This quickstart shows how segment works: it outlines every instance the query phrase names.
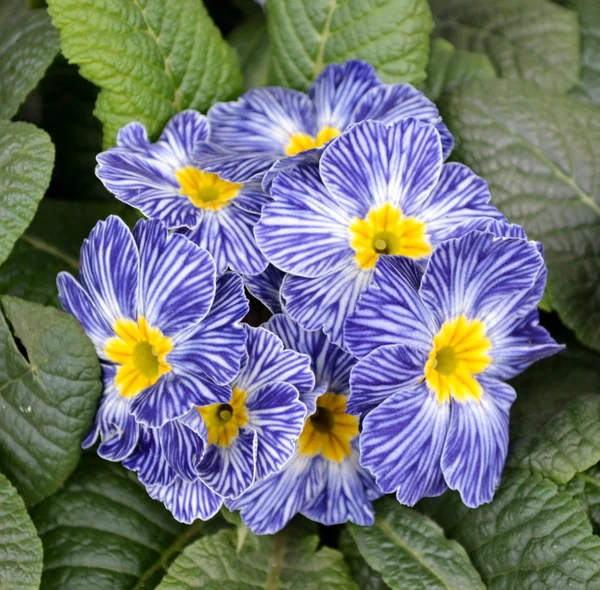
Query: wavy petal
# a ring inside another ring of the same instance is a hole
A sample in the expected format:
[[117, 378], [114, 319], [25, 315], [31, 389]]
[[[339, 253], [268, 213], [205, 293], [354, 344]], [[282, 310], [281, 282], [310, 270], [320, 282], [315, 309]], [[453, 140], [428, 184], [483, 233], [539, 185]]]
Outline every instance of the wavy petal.
[[169, 121], [165, 127], [159, 139], [158, 143], [162, 144], [164, 148], [169, 150], [181, 165], [187, 165], [190, 161], [191, 155], [198, 144], [207, 141], [209, 134], [209, 123], [207, 117], [194, 110], [189, 109], [180, 112], [174, 115]]
[[123, 461], [123, 465], [128, 469], [132, 471], [137, 472], [139, 480], [146, 486], [157, 485], [164, 486], [168, 486], [175, 480], [176, 476], [175, 472], [166, 460], [161, 447], [157, 430], [149, 428], [142, 428], [140, 434], [137, 450]]
[[184, 480], [192, 483], [198, 479], [198, 473], [197, 468], [202, 458], [204, 451], [204, 442], [201, 437], [178, 420], [172, 420], [158, 430], [158, 436], [164, 458], [178, 476]]
[[285, 274], [273, 265], [269, 264], [264, 271], [256, 275], [248, 275], [244, 276], [244, 283], [250, 294], [262, 303], [274, 314], [283, 312], [280, 297], [280, 290]]
[[248, 182], [242, 187], [233, 202], [233, 206], [254, 214], [259, 215], [264, 205], [272, 200], [271, 199], [270, 195], [264, 191], [260, 183], [258, 182]]

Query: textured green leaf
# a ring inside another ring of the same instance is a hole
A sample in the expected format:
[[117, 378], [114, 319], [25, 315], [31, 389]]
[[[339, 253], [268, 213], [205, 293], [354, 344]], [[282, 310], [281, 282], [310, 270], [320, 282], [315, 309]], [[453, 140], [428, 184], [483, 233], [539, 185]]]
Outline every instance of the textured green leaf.
[[456, 156], [485, 178], [490, 185], [492, 200], [511, 221], [522, 224], [530, 237], [543, 242], [549, 271], [549, 283], [546, 291], [552, 306], [559, 314], [564, 323], [575, 331], [579, 339], [588, 346], [600, 350], [600, 181], [600, 111], [569, 97], [550, 97], [548, 93], [523, 83], [500, 80], [472, 83], [453, 92], [444, 116], [457, 141]]
[[494, 65], [500, 77], [525, 80], [548, 90], [565, 93], [578, 81], [580, 65], [580, 48], [579, 27], [576, 13], [553, 3], [549, 0], [478, 0], [430, 0], [436, 23], [436, 31], [450, 41], [458, 48], [486, 53]]
[[581, 31], [581, 73], [579, 81], [572, 91], [574, 96], [600, 106], [600, 3], [596, 0], [567, 0], [566, 5], [578, 12]]
[[21, 590], [34, 590], [39, 588], [42, 566], [42, 546], [36, 530], [28, 514], [23, 501], [16, 490], [4, 476], [0, 474], [0, 588], [8, 590], [15, 587]]
[[540, 474], [558, 483], [569, 481], [578, 471], [583, 471], [600, 461], [600, 359], [600, 355], [576, 346], [570, 347], [558, 355], [535, 364], [511, 382], [519, 395], [511, 411], [510, 452], [509, 463], [514, 466], [521, 467]]
[[452, 44], [442, 38], [437, 38], [432, 41], [430, 58], [427, 69], [427, 79], [423, 89], [426, 95], [432, 100], [437, 100], [444, 90], [450, 91], [463, 84], [477, 80], [493, 79], [497, 77], [493, 66], [487, 56], [483, 53], [461, 50], [456, 50]]
[[276, 535], [259, 537], [249, 533], [245, 538], [243, 546], [237, 551], [237, 536], [235, 531], [225, 530], [203, 538], [186, 548], [174, 562], [159, 586], [161, 590], [171, 589], [188, 590], [199, 588], [214, 590], [249, 590], [256, 589], [319, 590], [326, 588], [333, 590], [357, 590], [341, 554], [327, 546], [316, 550], [319, 543], [318, 536], [303, 536], [286, 530]]
[[591, 523], [595, 534], [600, 533], [600, 465], [596, 465], [582, 473], [577, 473], [574, 478], [564, 485], [560, 486], [560, 489], [573, 495], [587, 515]]
[[241, 24], [232, 31], [227, 38], [228, 41], [236, 51], [242, 71], [244, 80], [244, 90], [268, 84], [268, 78], [271, 56], [271, 50], [266, 21], [264, 15], [259, 13]]
[[429, 48], [429, 35], [433, 27], [431, 13], [426, 0], [269, 0], [267, 18], [273, 53], [271, 64], [271, 78], [274, 83], [303, 90], [307, 89], [311, 82], [327, 64], [357, 58], [367, 61], [373, 65], [383, 80], [387, 82], [408, 82], [416, 84], [424, 80]]
[[520, 470], [507, 470], [492, 502], [475, 509], [466, 508], [456, 493], [448, 493], [439, 498], [423, 502], [422, 506], [442, 525], [448, 536], [455, 539], [463, 545], [489, 589], [580, 589], [600, 587], [600, 538], [592, 535], [591, 527], [584, 513], [570, 494], [559, 491], [556, 485], [538, 475], [532, 475]]
[[5, 296], [0, 299], [6, 316], [14, 334], [27, 354], [27, 359], [21, 353], [4, 318], [0, 315], [0, 422], [0, 469], [17, 488], [27, 504], [34, 504], [56, 491], [76, 466], [81, 454], [80, 443], [90, 426], [101, 390], [99, 363], [93, 346], [75, 319], [67, 313]]
[[95, 589], [125, 590], [154, 588], [161, 578], [170, 562], [186, 544], [198, 537], [205, 528], [215, 526], [199, 521], [188, 527], [178, 523], [160, 503], [151, 499], [133, 474], [119, 465], [104, 461], [94, 456], [85, 456], [77, 469], [67, 481], [63, 489], [36, 507], [32, 515], [44, 545], [44, 566], [41, 590], [66, 590]]
[[39, 202], [42, 198], [49, 184], [54, 158], [54, 148], [47, 134], [34, 126], [26, 123], [13, 123], [0, 120], [0, 264], [7, 258], [16, 241], [33, 219]]
[[428, 590], [454, 588], [464, 590], [485, 588], [478, 573], [473, 567], [463, 548], [455, 541], [446, 539], [441, 528], [428, 517], [399, 504], [392, 496], [383, 499], [377, 504], [375, 524], [371, 527], [360, 527], [350, 523], [349, 531], [357, 545], [360, 552], [370, 566], [381, 574], [387, 585], [396, 590], [406, 590], [427, 588]]
[[0, 8], [0, 119], [9, 119], [14, 116], [29, 92], [35, 88], [59, 50], [59, 34], [54, 28], [45, 9], [29, 10], [23, 0], [5, 0]]
[[380, 573], [376, 571], [365, 561], [352, 537], [346, 528], [342, 532], [339, 539], [339, 547], [343, 554], [350, 569], [352, 578], [357, 584], [360, 590], [387, 590], [390, 588], [384, 581]]
[[136, 119], [147, 126], [150, 135], [155, 138], [169, 118], [178, 111], [189, 108], [205, 111], [214, 101], [232, 99], [241, 89], [241, 75], [234, 51], [223, 39], [200, 0], [107, 0], [101, 3], [96, 0], [49, 0], [49, 9], [54, 23], [60, 31], [62, 51], [70, 61], [79, 65], [83, 76], [101, 88], [95, 112], [104, 125], [104, 146], [114, 144], [118, 128]]

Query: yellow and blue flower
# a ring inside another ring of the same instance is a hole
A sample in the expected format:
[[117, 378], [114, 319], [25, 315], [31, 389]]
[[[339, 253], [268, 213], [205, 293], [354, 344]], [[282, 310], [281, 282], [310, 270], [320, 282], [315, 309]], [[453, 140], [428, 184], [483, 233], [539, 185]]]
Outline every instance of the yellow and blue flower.
[[189, 411], [193, 406], [227, 402], [230, 394], [229, 384], [237, 375], [245, 353], [246, 332], [239, 323], [249, 309], [240, 277], [229, 272], [216, 279], [215, 265], [211, 255], [180, 234], [170, 234], [159, 221], [138, 221], [132, 233], [119, 217], [111, 216], [105, 221], [98, 223], [82, 246], [79, 281], [66, 272], [58, 276], [59, 297], [64, 309], [76, 317], [94, 344], [98, 355], [104, 366], [105, 392], [94, 432], [104, 440], [111, 436], [111, 428], [118, 430], [130, 421], [126, 414], [132, 414], [136, 421], [151, 427], [159, 427]]
[[225, 501], [231, 510], [240, 509], [243, 521], [257, 534], [273, 533], [283, 528], [295, 514], [300, 513], [316, 521], [329, 525], [350, 521], [366, 526], [374, 523], [372, 501], [382, 495], [370, 473], [360, 466], [358, 446], [359, 438], [359, 416], [348, 414], [346, 407], [350, 372], [356, 361], [352, 356], [330, 342], [322, 331], [306, 332], [287, 316], [276, 315], [264, 326], [281, 338], [287, 348], [308, 355], [316, 378], [315, 388], [302, 392], [300, 398], [307, 407], [308, 415], [297, 443], [294, 455], [281, 470], [252, 485], [249, 490], [236, 499]]
[[322, 329], [336, 344], [344, 346], [344, 321], [354, 308], [360, 294], [370, 283], [377, 259], [383, 255], [400, 255], [424, 263], [439, 243], [467, 232], [471, 224], [503, 216], [489, 203], [490, 195], [486, 182], [461, 163], [444, 163], [441, 137], [435, 126], [413, 119], [406, 119], [389, 126], [373, 121], [360, 122], [334, 141], [325, 149], [319, 163], [307, 163], [279, 173], [272, 186], [273, 201], [265, 206], [254, 232], [261, 250], [273, 265], [286, 273], [281, 292], [286, 312], [306, 330]]
[[440, 133], [445, 158], [453, 148], [453, 138], [442, 122], [435, 104], [409, 84], [383, 85], [371, 64], [358, 60], [351, 60], [341, 64], [329, 64], [311, 85], [308, 95], [294, 90], [277, 87], [251, 89], [236, 101], [214, 104], [208, 112], [211, 129], [210, 143], [214, 145], [200, 147], [198, 156], [204, 168], [232, 182], [242, 182], [265, 175], [263, 186], [269, 187], [276, 174], [283, 169], [311, 158], [318, 157], [320, 149], [355, 123], [369, 119], [388, 124], [410, 117], [434, 124]]
[[448, 488], [458, 490], [466, 506], [475, 507], [491, 500], [500, 479], [507, 451], [509, 412], [516, 395], [512, 387], [503, 382], [536, 361], [562, 349], [538, 323], [537, 305], [545, 287], [546, 269], [540, 246], [526, 239], [521, 229], [492, 221], [486, 231], [474, 231], [441, 244], [431, 255], [425, 273], [412, 259], [389, 256], [378, 261], [373, 283], [363, 294], [355, 310], [346, 323], [346, 337], [350, 351], [360, 359], [352, 371], [348, 410], [357, 413], [368, 412], [364, 419], [360, 445], [362, 465], [371, 471], [384, 493], [396, 492], [399, 502], [412, 506], [423, 497], [439, 495]]
[[267, 263], [257, 247], [253, 235], [253, 228], [260, 215], [260, 210], [269, 197], [257, 182], [232, 183], [198, 167], [193, 156], [194, 150], [209, 138], [208, 118], [189, 109], [173, 116], [156, 143], [150, 143], [145, 127], [137, 122], [126, 125], [119, 132], [116, 146], [98, 155], [97, 175], [107, 188], [120, 200], [139, 209], [147, 218], [160, 220], [170, 229], [178, 228], [200, 246], [208, 250], [216, 261], [217, 272], [221, 273], [228, 267], [245, 274], [256, 274], [265, 269]]

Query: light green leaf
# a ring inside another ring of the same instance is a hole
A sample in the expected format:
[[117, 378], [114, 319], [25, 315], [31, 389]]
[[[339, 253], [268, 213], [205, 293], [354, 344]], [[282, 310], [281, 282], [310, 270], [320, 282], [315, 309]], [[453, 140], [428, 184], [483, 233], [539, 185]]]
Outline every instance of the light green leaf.
[[0, 474], [0, 588], [8, 590], [12, 588], [23, 590], [35, 590], [39, 587], [42, 568], [42, 546], [36, 530], [28, 514], [23, 501], [16, 490], [4, 476]]
[[423, 588], [430, 590], [454, 588], [463, 590], [480, 589], [485, 588], [478, 573], [473, 567], [463, 548], [456, 541], [448, 540], [439, 526], [426, 516], [399, 504], [393, 497], [386, 497], [376, 504], [376, 518], [373, 527], [360, 527], [349, 523], [349, 532], [356, 543], [361, 554], [370, 566], [381, 574], [387, 585], [396, 590], [419, 590]]
[[178, 523], [160, 503], [151, 499], [133, 474], [119, 465], [102, 460], [94, 456], [87, 456], [68, 480], [63, 489], [36, 507], [32, 515], [44, 545], [44, 569], [42, 577], [42, 590], [108, 589], [113, 590], [153, 589], [163, 575], [172, 559], [189, 543], [198, 537], [205, 529], [212, 530], [217, 524], [198, 521], [189, 527]]
[[558, 355], [535, 364], [511, 383], [519, 395], [511, 411], [509, 464], [536, 472], [558, 483], [568, 482], [578, 471], [583, 471], [600, 461], [600, 359], [600, 355], [573, 345]]
[[564, 485], [560, 486], [560, 490], [570, 493], [579, 503], [582, 509], [587, 514], [596, 535], [600, 532], [600, 465], [596, 465], [582, 473], [577, 473], [574, 478]]
[[600, 106], [600, 3], [596, 0], [567, 0], [566, 3], [568, 7], [578, 12], [581, 31], [581, 56], [582, 62], [580, 79], [576, 86], [571, 91], [574, 96]]
[[519, 470], [507, 470], [492, 502], [475, 509], [469, 509], [462, 503], [457, 493], [447, 493], [440, 498], [426, 501], [421, 504], [443, 527], [447, 535], [462, 544], [489, 590], [536, 588], [558, 589], [569, 588], [576, 589], [597, 588], [600, 584], [600, 538], [594, 536], [584, 513], [570, 494], [559, 491], [556, 485], [538, 475], [531, 475]]
[[350, 569], [352, 578], [357, 584], [360, 590], [387, 590], [390, 588], [384, 581], [380, 573], [376, 571], [365, 561], [352, 537], [346, 527], [340, 535], [339, 542], [339, 547], [343, 554]]
[[216, 590], [251, 590], [255, 589], [318, 590], [325, 588], [332, 590], [358, 590], [351, 578], [341, 553], [327, 547], [317, 548], [319, 541], [318, 536], [304, 536], [285, 530], [276, 535], [264, 536], [247, 535], [241, 550], [237, 551], [237, 536], [235, 531], [223, 530], [214, 535], [205, 537], [186, 548], [169, 569], [167, 574], [159, 586], [160, 590], [174, 589], [179, 590], [203, 589]]
[[60, 30], [62, 51], [70, 61], [79, 65], [83, 76], [101, 88], [95, 113], [104, 125], [104, 147], [114, 144], [117, 132], [123, 125], [135, 120], [145, 124], [152, 138], [156, 137], [170, 117], [187, 107], [205, 112], [214, 101], [235, 98], [241, 87], [241, 75], [234, 51], [223, 39], [200, 0], [180, 0], [167, 2], [163, 0], [107, 0], [99, 4], [96, 0], [48, 0], [49, 10], [55, 25]]
[[459, 89], [452, 94], [444, 117], [457, 141], [456, 156], [488, 181], [494, 204], [513, 222], [522, 224], [530, 237], [543, 242], [549, 271], [549, 280], [546, 293], [552, 306], [583, 343], [600, 351], [600, 184], [600, 111], [569, 97], [552, 97], [546, 92], [522, 83], [502, 80], [474, 83]]
[[227, 39], [237, 53], [244, 79], [244, 90], [267, 85], [271, 56], [271, 49], [265, 17], [261, 12], [237, 26], [228, 36]]
[[327, 64], [357, 58], [370, 62], [385, 82], [408, 82], [416, 84], [424, 80], [429, 48], [429, 37], [433, 24], [427, 0], [268, 0], [267, 18], [273, 53], [271, 64], [271, 76], [273, 83], [306, 91], [312, 81]]
[[26, 123], [13, 123], [0, 120], [0, 264], [7, 258], [16, 241], [29, 225], [49, 184], [54, 160], [54, 148], [47, 134], [34, 126]]
[[578, 81], [580, 66], [580, 52], [579, 27], [576, 13], [553, 3], [549, 0], [480, 0], [476, 2], [469, 0], [430, 0], [436, 23], [436, 32], [449, 40], [456, 48], [486, 53], [494, 65], [500, 77], [525, 80], [553, 92], [565, 93]]
[[[99, 363], [93, 346], [73, 316], [53, 309], [6, 296], [0, 298], [7, 320], [0, 315], [0, 406], [2, 410], [0, 421], [0, 469], [12, 482], [29, 505], [37, 503], [57, 490], [76, 466], [81, 454], [80, 445], [91, 424], [101, 390]], [[27, 355], [26, 359], [17, 347], [15, 336]]]
[[59, 50], [59, 34], [54, 28], [45, 9], [29, 10], [23, 0], [5, 0], [0, 8], [0, 119], [11, 119], [27, 96], [37, 85]]

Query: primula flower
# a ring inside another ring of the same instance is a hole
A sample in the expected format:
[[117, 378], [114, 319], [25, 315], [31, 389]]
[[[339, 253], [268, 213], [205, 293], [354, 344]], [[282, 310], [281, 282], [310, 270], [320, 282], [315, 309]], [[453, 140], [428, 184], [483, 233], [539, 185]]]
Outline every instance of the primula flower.
[[468, 230], [469, 224], [492, 218], [504, 218], [489, 202], [490, 196], [486, 182], [464, 165], [456, 163], [443, 164], [441, 139], [436, 127], [414, 119], [406, 119], [390, 126], [372, 121], [357, 124], [325, 149], [319, 164], [309, 163], [281, 172], [275, 180], [272, 189], [273, 201], [264, 207], [261, 219], [254, 229], [258, 244], [271, 263], [289, 275], [283, 280], [282, 293], [286, 312], [308, 330], [323, 329], [337, 345], [344, 345], [343, 328], [346, 317], [353, 309], [360, 294], [370, 282], [377, 259], [382, 255], [400, 255], [424, 262], [437, 245]]
[[281, 340], [263, 328], [246, 328], [248, 335], [246, 361], [239, 374], [230, 386], [228, 399], [223, 403], [195, 407], [185, 416], [158, 429], [140, 447], [140, 452], [125, 461], [125, 466], [136, 471], [152, 497], [162, 501], [178, 520], [184, 522], [210, 518], [220, 507], [224, 498], [237, 497], [253, 483], [281, 469], [291, 456], [304, 422], [306, 408], [299, 398], [299, 392], [313, 391], [315, 378], [310, 369], [310, 359], [305, 355], [284, 349]]
[[369, 472], [360, 466], [358, 449], [359, 433], [359, 418], [346, 411], [346, 399], [349, 392], [349, 375], [355, 359], [328, 340], [322, 331], [306, 332], [285, 315], [276, 315], [264, 326], [280, 337], [288, 348], [309, 355], [316, 378], [315, 388], [301, 394], [300, 398], [307, 406], [309, 415], [300, 436], [292, 459], [278, 472], [255, 484], [237, 499], [225, 502], [231, 510], [240, 509], [243, 521], [257, 534], [273, 533], [281, 529], [298, 511], [311, 519], [329, 525], [350, 521], [363, 525], [373, 524], [372, 501], [382, 495]]
[[[211, 255], [180, 234], [170, 235], [159, 221], [138, 221], [132, 233], [119, 217], [112, 216], [98, 223], [82, 246], [79, 282], [68, 273], [60, 273], [57, 280], [60, 300], [65, 310], [76, 317], [94, 344], [99, 358], [105, 365], [105, 396], [101, 404], [96, 427], [104, 431], [103, 438], [108, 436], [106, 418], [108, 414], [119, 415], [117, 429], [131, 423], [126, 414], [132, 413], [137, 422], [155, 427], [184, 414], [193, 406], [227, 402], [231, 393], [228, 385], [238, 372], [244, 355], [246, 334], [239, 322], [249, 310], [240, 278], [225, 279], [222, 294], [216, 293], [215, 268]], [[127, 405], [127, 409], [114, 405], [120, 400]]]
[[205, 169], [212, 171], [233, 182], [241, 182], [266, 172], [264, 186], [268, 187], [278, 171], [317, 155], [320, 149], [355, 123], [369, 119], [389, 124], [410, 116], [434, 124], [440, 133], [445, 158], [453, 148], [453, 138], [442, 122], [435, 104], [409, 84], [383, 85], [371, 64], [358, 60], [352, 60], [344, 63], [328, 65], [312, 84], [308, 94], [285, 88], [273, 87], [251, 89], [234, 102], [216, 103], [207, 113], [211, 126], [211, 146], [199, 147], [198, 157]]
[[[535, 243], [512, 237], [500, 238], [489, 232], [473, 231], [458, 239], [449, 240], [438, 247], [429, 260], [425, 273], [413, 261], [395, 256], [379, 260], [373, 284], [366, 290], [346, 325], [347, 342], [351, 352], [360, 359], [352, 372], [349, 412], [369, 412], [364, 419], [361, 440], [361, 464], [372, 472], [383, 492], [396, 492], [399, 502], [412, 506], [422, 497], [439, 495], [448, 487], [459, 491], [466, 506], [475, 507], [491, 500], [500, 479], [507, 451], [509, 411], [516, 394], [512, 387], [500, 381], [517, 374], [535, 361], [553, 354], [561, 348], [539, 324], [536, 306], [542, 296], [547, 275], [543, 257]], [[505, 223], [501, 235], [515, 235]]]
[[107, 188], [120, 200], [138, 209], [148, 218], [161, 220], [169, 229], [180, 228], [193, 241], [210, 252], [215, 260], [218, 273], [223, 272], [229, 266], [240, 273], [255, 274], [265, 269], [267, 263], [257, 247], [253, 235], [253, 228], [259, 217], [262, 205], [268, 200], [259, 183], [231, 183], [199, 168], [192, 155], [195, 147], [208, 139], [209, 127], [206, 117], [190, 109], [173, 116], [156, 143], [150, 143], [145, 127], [137, 122], [128, 124], [119, 131], [116, 146], [98, 155], [97, 175]]

